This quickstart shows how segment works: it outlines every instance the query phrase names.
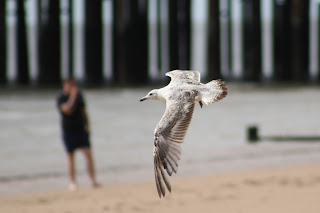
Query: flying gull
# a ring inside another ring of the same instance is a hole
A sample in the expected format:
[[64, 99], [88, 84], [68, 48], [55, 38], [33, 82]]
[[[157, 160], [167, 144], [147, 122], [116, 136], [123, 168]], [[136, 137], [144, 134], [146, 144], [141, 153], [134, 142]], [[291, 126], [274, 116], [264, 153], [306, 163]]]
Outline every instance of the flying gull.
[[180, 159], [181, 151], [180, 144], [183, 142], [194, 111], [195, 103], [198, 102], [202, 108], [203, 103], [207, 104], [216, 102], [227, 96], [227, 88], [225, 82], [218, 80], [213, 80], [206, 84], [200, 83], [200, 73], [196, 71], [187, 71], [175, 70], [166, 73], [166, 76], [172, 77], [170, 83], [165, 87], [159, 89], [155, 89], [151, 91], [144, 97], [140, 99], [140, 101], [149, 100], [157, 100], [166, 104], [166, 108], [164, 114], [156, 127], [154, 131], [154, 147], [153, 151], [155, 179], [158, 193], [160, 198], [165, 196], [166, 188], [171, 192], [171, 186], [165, 171], [165, 170], [170, 177], [173, 173], [177, 173], [178, 166], [178, 162]]

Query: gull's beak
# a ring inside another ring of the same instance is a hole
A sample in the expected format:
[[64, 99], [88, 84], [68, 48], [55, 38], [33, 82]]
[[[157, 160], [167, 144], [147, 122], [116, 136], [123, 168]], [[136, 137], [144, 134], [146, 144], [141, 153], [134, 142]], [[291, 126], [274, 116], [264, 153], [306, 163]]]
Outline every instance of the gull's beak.
[[146, 97], [144, 97], [140, 99], [140, 102], [144, 101], [145, 99], [146, 101]]

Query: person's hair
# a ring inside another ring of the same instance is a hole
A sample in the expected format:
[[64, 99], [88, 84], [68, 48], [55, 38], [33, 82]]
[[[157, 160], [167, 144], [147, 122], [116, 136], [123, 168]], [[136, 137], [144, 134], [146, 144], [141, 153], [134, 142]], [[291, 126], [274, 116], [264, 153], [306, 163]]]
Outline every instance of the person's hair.
[[68, 77], [64, 79], [63, 82], [64, 83], [74, 83], [75, 85], [76, 82], [74, 78], [72, 77]]

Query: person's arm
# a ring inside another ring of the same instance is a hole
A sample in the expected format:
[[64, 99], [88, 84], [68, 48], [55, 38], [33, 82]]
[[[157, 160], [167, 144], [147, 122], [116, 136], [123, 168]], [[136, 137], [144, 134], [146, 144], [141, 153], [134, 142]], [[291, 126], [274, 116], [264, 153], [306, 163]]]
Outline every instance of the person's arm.
[[88, 114], [86, 109], [84, 106], [83, 111], [83, 113], [85, 125], [85, 129], [89, 134], [90, 132], [90, 128]]
[[78, 92], [76, 87], [74, 87], [71, 91], [68, 101], [62, 104], [61, 105], [60, 107], [61, 111], [67, 115], [73, 114], [72, 113], [74, 109], [74, 105], [76, 101], [77, 95]]

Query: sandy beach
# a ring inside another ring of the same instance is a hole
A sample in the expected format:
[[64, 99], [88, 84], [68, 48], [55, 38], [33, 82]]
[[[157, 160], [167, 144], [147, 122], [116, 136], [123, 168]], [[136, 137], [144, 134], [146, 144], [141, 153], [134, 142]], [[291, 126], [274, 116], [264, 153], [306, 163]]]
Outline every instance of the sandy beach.
[[88, 188], [81, 188], [77, 191], [72, 192], [67, 190], [55, 190], [16, 195], [0, 196], [0, 211], [16, 213], [25, 212], [41, 213], [46, 212], [56, 213], [66, 212], [70, 213], [75, 212], [88, 212], [92, 213], [99, 212], [191, 212], [218, 212], [231, 213], [282, 212], [299, 213], [303, 212], [314, 213], [320, 212], [319, 193], [320, 195], [320, 164], [313, 164], [282, 168], [277, 168], [261, 169], [215, 175], [202, 176], [180, 177], [172, 179], [173, 190], [171, 195], [169, 194], [163, 199], [159, 199], [156, 190], [154, 181], [104, 185], [100, 188], [96, 189]]

